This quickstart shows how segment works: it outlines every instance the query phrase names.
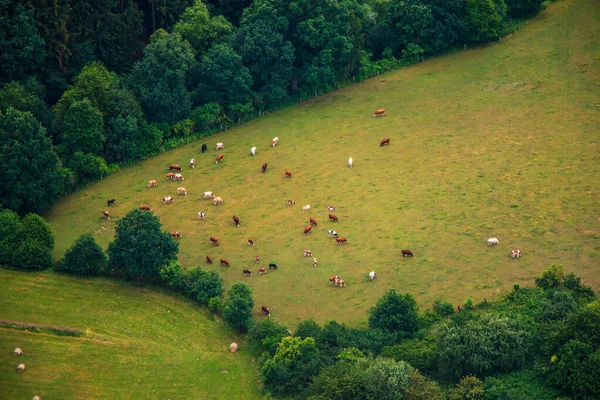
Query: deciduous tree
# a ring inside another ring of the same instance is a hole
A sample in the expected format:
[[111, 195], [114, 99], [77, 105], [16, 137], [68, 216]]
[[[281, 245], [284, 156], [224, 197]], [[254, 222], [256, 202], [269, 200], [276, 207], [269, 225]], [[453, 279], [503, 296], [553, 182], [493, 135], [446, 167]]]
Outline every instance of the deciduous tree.
[[409, 294], [404, 295], [398, 294], [393, 290], [389, 290], [382, 298], [378, 300], [377, 305], [373, 307], [369, 310], [369, 327], [376, 329], [381, 329], [392, 332], [401, 332], [409, 335], [415, 332], [419, 326], [418, 322], [417, 305], [413, 296]]
[[234, 329], [241, 331], [246, 331], [250, 326], [252, 319], [252, 310], [254, 306], [254, 301], [252, 297], [252, 288], [244, 282], [235, 282], [227, 292], [229, 298], [225, 303], [223, 310], [223, 317], [228, 324]]
[[63, 260], [59, 263], [62, 271], [82, 276], [91, 275], [98, 275], [105, 269], [107, 261], [107, 257], [103, 250], [96, 242], [91, 234], [84, 234], [78, 239], [72, 247], [67, 250]]

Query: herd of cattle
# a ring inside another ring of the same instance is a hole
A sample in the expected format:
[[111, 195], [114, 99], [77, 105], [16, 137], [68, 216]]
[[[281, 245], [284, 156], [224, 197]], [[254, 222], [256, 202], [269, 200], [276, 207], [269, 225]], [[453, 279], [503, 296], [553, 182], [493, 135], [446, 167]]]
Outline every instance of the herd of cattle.
[[[182, 173], [182, 167], [177, 164], [172, 164], [168, 167], [170, 172], [166, 174], [166, 181], [184, 181], [185, 179]], [[214, 206], [222, 204], [224, 200], [209, 191], [202, 193], [202, 199], [212, 199]], [[348, 244], [348, 238], [340, 236], [333, 230], [327, 230], [328, 236], [335, 239], [337, 244]], [[337, 275], [329, 278], [329, 284], [342, 288], [346, 286], [346, 282]], [[309, 217], [309, 224], [304, 229], [303, 235], [309, 235], [314, 227], [318, 227], [318, 223], [315, 218]], [[331, 222], [339, 222], [338, 216], [330, 212], [335, 211], [335, 206], [331, 205], [327, 207], [329, 213], [328, 217]], [[317, 268], [318, 262], [311, 250], [304, 250], [304, 257], [313, 257], [313, 266]], [[175, 199], [171, 196], [165, 196], [162, 201], [164, 205], [175, 203]], [[219, 247], [219, 239], [215, 236], [209, 236], [209, 243]], [[148, 180], [147, 189], [159, 186], [157, 180]], [[496, 245], [500, 243], [497, 238], [491, 238], [487, 240], [488, 246]], [[401, 251], [402, 257], [413, 257], [412, 251], [405, 249]], [[177, 187], [177, 195], [187, 195], [187, 190], [183, 187]], [[240, 218], [236, 214], [231, 218], [238, 228], [241, 224]], [[521, 254], [520, 250], [511, 250], [511, 258], [519, 258]], [[229, 261], [221, 257], [220, 266], [230, 267]], [[390, 144], [390, 138], [384, 138], [380, 143], [380, 147]], [[197, 214], [198, 219], [206, 219], [207, 214], [200, 210]], [[215, 147], [216, 151], [225, 149], [224, 143], [218, 142]], [[182, 233], [175, 231], [170, 236], [178, 239], [182, 239]], [[375, 111], [374, 116], [385, 116], [385, 109]], [[246, 268], [242, 271], [244, 276], [252, 276], [252, 271]], [[371, 282], [378, 275], [372, 270], [368, 275]], [[274, 137], [270, 146], [275, 147], [279, 141], [279, 137]], [[266, 269], [262, 267], [258, 269], [258, 276], [267, 273]], [[220, 153], [216, 159], [217, 164], [223, 161], [224, 155]], [[140, 210], [150, 211], [149, 205], [140, 205]], [[250, 149], [251, 156], [256, 156], [256, 145]], [[195, 158], [189, 161], [190, 168], [195, 169]], [[103, 216], [110, 220], [110, 214], [107, 210], [103, 210]], [[266, 306], [262, 306], [263, 313], [270, 315], [270, 311]], [[263, 163], [261, 169], [262, 173], [266, 172], [268, 163]], [[292, 179], [292, 173], [285, 169], [285, 177]], [[269, 263], [269, 269], [277, 270], [277, 264]], [[290, 207], [297, 203], [291, 199], [286, 201]], [[206, 255], [206, 263], [213, 264], [212, 258]], [[116, 199], [111, 199], [107, 202], [109, 207], [115, 203]], [[202, 153], [207, 152], [207, 144], [202, 144]], [[353, 159], [349, 157], [348, 164], [349, 168], [353, 166]], [[305, 205], [302, 209], [306, 211], [310, 210], [311, 205]], [[248, 238], [248, 245], [254, 246], [254, 241]], [[255, 260], [258, 265], [260, 261], [260, 256], [256, 255]]]

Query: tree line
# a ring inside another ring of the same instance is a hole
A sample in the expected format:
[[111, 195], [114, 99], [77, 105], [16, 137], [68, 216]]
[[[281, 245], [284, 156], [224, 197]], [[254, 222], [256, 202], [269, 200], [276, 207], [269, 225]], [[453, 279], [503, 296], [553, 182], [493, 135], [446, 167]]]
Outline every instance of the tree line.
[[541, 9], [541, 0], [244, 0], [233, 2], [218, 0], [137, 0], [0, 0], [0, 204], [23, 215], [48, 209], [61, 196], [113, 172], [123, 165], [132, 163], [277, 108], [333, 89], [348, 82], [362, 79], [460, 47], [495, 40], [513, 28], [512, 20], [533, 16]]

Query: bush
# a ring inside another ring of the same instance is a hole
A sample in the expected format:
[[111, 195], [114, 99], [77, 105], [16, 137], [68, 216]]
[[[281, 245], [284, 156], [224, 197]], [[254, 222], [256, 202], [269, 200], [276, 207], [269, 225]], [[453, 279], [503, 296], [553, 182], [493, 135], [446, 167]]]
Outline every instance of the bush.
[[486, 400], [540, 400], [557, 399], [560, 394], [557, 390], [551, 388], [545, 385], [543, 380], [532, 370], [522, 370], [506, 375], [487, 378], [484, 383], [485, 395]]
[[419, 373], [419, 371], [413, 370], [408, 373], [409, 381], [409, 386], [405, 393], [404, 400], [444, 400], [445, 398], [443, 393], [437, 383]]
[[41, 269], [52, 268], [53, 262], [51, 251], [43, 244], [31, 238], [26, 238], [19, 243], [13, 255], [14, 266], [26, 269]]
[[19, 215], [11, 210], [5, 209], [0, 212], [0, 265], [14, 265], [14, 261], [15, 243], [18, 243], [20, 239], [19, 231], [21, 230], [21, 221]]
[[552, 265], [547, 269], [542, 272], [541, 277], [535, 279], [536, 286], [544, 289], [548, 289], [560, 286], [563, 281], [564, 274], [562, 266], [558, 265]]
[[460, 381], [458, 385], [449, 391], [449, 400], [485, 400], [485, 392], [482, 381], [474, 376], [464, 376]]
[[248, 331], [248, 336], [251, 342], [259, 345], [263, 349], [268, 352], [271, 357], [275, 355], [278, 345], [282, 338], [288, 336], [287, 328], [281, 324], [276, 322], [271, 318], [265, 318], [261, 320], [254, 320]]
[[210, 299], [216, 297], [222, 297], [223, 293], [223, 281], [218, 272], [213, 270], [207, 271], [202, 270], [199, 266], [188, 270], [183, 275], [183, 279], [184, 293], [189, 297], [199, 302], [200, 304], [207, 305]]
[[373, 329], [381, 329], [391, 332], [399, 332], [405, 334], [410, 335], [417, 331], [419, 327], [416, 301], [413, 296], [409, 294], [403, 295], [398, 294], [393, 290], [389, 290], [382, 298], [378, 300], [377, 305], [373, 307], [369, 310], [369, 326]]
[[451, 315], [454, 313], [454, 309], [453, 305], [449, 302], [440, 300], [441, 299], [436, 299], [433, 305], [433, 310], [438, 314], [441, 316], [446, 316]]
[[76, 242], [65, 254], [64, 258], [60, 264], [59, 270], [65, 272], [83, 276], [90, 275], [98, 275], [105, 269], [107, 261], [107, 257], [105, 253], [95, 241], [91, 234], [83, 234]]
[[252, 297], [252, 289], [248, 284], [241, 282], [237, 282], [227, 291], [229, 298], [225, 303], [223, 310], [223, 317], [225, 320], [232, 328], [242, 332], [247, 331], [251, 324], [252, 320], [252, 310], [254, 306], [254, 301]]
[[465, 299], [464, 308], [468, 310], [473, 308], [473, 299], [471, 297], [467, 297], [467, 299]]
[[404, 361], [408, 363], [419, 370], [431, 375], [437, 371], [437, 354], [435, 350], [435, 343], [432, 337], [428, 337], [423, 340], [418, 340], [416, 339], [404, 341], [403, 343], [384, 348], [381, 354], [384, 357], [390, 358], [399, 361]]
[[218, 315], [221, 311], [221, 305], [222, 307], [221, 301], [221, 297], [213, 297], [209, 299], [208, 305], [208, 309], [214, 313]]

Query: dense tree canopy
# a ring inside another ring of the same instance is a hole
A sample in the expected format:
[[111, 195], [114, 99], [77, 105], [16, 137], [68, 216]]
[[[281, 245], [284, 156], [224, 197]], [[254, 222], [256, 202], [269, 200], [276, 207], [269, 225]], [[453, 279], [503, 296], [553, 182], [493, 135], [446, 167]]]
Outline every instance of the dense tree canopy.
[[62, 271], [82, 276], [91, 275], [98, 275], [105, 269], [107, 261], [107, 257], [101, 247], [97, 244], [92, 235], [87, 234], [81, 236], [70, 249], [66, 252], [63, 260], [59, 264]]
[[376, 329], [381, 329], [393, 332], [402, 332], [406, 334], [413, 334], [419, 327], [416, 302], [413, 296], [409, 294], [404, 295], [398, 294], [394, 290], [390, 290], [378, 301], [376, 306], [372, 307], [369, 311], [369, 327]]

